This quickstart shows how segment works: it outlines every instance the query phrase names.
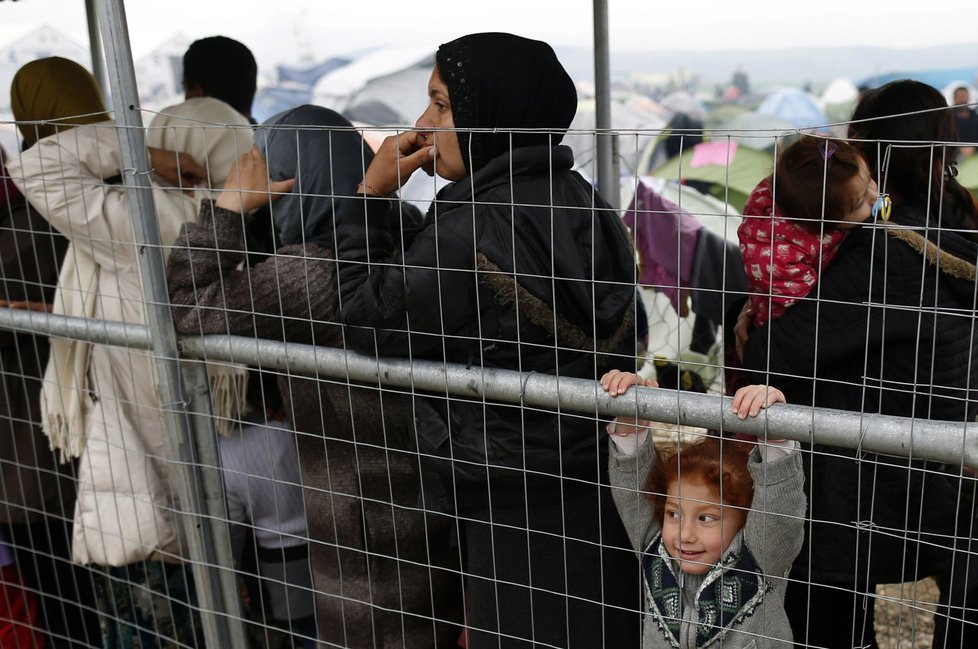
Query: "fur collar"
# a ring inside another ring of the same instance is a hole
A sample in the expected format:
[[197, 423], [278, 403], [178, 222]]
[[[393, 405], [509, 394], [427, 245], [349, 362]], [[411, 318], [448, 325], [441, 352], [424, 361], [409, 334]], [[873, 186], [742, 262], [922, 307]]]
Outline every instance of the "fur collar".
[[482, 253], [477, 254], [477, 266], [480, 282], [489, 287], [493, 291], [497, 303], [504, 306], [513, 306], [519, 304], [519, 314], [555, 336], [559, 345], [575, 349], [605, 353], [613, 352], [626, 335], [634, 329], [634, 308], [625, 308], [621, 322], [615, 331], [608, 337], [595, 340], [595, 336], [588, 334], [577, 325], [554, 313], [552, 306], [532, 294], [516, 281], [513, 275], [502, 270]]
[[916, 230], [892, 225], [888, 225], [886, 229], [887, 234], [905, 243], [925, 257], [928, 262], [946, 275], [972, 282], [976, 281], [976, 265], [960, 258], [942, 249]]

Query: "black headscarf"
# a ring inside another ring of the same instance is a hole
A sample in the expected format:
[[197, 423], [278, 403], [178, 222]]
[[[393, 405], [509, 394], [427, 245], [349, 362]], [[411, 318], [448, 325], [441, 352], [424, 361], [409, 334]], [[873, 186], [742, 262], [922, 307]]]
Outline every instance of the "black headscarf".
[[[312, 243], [332, 249], [334, 230], [333, 217], [338, 197], [352, 196], [374, 154], [346, 118], [329, 109], [311, 105], [304, 105], [276, 114], [255, 131], [255, 142], [267, 163], [270, 178], [275, 181], [295, 178], [296, 182], [292, 192], [274, 202], [270, 209], [279, 245]], [[256, 215], [256, 221], [268, 217], [264, 210]]]
[[553, 49], [546, 43], [504, 33], [483, 33], [465, 36], [440, 46], [436, 54], [436, 61], [440, 74], [448, 88], [455, 128], [548, 129], [553, 132], [516, 132], [510, 133], [458, 132], [458, 139], [467, 170], [471, 175], [496, 156], [516, 148], [541, 144], [554, 146], [561, 142], [577, 111], [577, 93], [574, 83], [558, 60]]

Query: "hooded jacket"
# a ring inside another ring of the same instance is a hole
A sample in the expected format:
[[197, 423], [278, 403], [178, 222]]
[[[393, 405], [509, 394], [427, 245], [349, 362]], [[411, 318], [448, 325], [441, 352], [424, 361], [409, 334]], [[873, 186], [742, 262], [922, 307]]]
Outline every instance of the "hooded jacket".
[[[978, 410], [978, 347], [975, 343], [975, 264], [978, 259], [978, 244], [958, 232], [938, 228], [938, 215], [928, 211], [925, 204], [910, 202], [895, 206], [889, 224], [865, 225], [852, 230], [810, 296], [751, 334], [743, 356], [746, 368], [766, 373], [764, 381], [782, 388], [789, 402], [862, 412], [962, 422], [973, 421]], [[927, 553], [948, 543], [946, 535], [969, 536], [972, 514], [968, 487], [960, 491], [959, 469], [929, 462], [816, 446], [806, 469], [809, 479], [809, 517], [815, 521], [806, 540], [811, 547], [802, 550], [795, 574], [803, 578], [809, 574], [830, 582], [850, 584], [856, 571], [869, 572], [871, 582], [908, 581], [932, 574], [938, 568]], [[911, 539], [917, 529], [933, 535], [920, 545], [920, 556]]]
[[[349, 201], [337, 224], [338, 257], [344, 262], [339, 269], [342, 320], [347, 327], [347, 344], [362, 353], [442, 360], [455, 363], [595, 379], [608, 369], [626, 364], [634, 354], [634, 255], [628, 236], [617, 215], [572, 168], [571, 149], [537, 144], [501, 154], [471, 176], [442, 189], [429, 211], [423, 228], [401, 253], [394, 245], [399, 222], [396, 205], [384, 200]], [[490, 470], [496, 470], [493, 484], [520, 486], [512, 492], [522, 501], [527, 497], [557, 497], [523, 489], [524, 479], [533, 481], [533, 472], [593, 479], [599, 439], [593, 417], [461, 398], [431, 397], [416, 402], [418, 446], [423, 455], [451, 459], [434, 465], [445, 477], [454, 476], [463, 503], [466, 484], [484, 483]]]
[[[142, 560], [180, 557], [185, 545], [175, 514], [179, 507], [166, 445], [167, 432], [151, 352], [104, 345], [83, 345], [78, 384], [54, 386], [54, 400], [60, 402], [58, 388], [80, 396], [78, 424], [72, 417], [60, 448], [69, 455], [79, 454], [77, 497], [71, 556], [76, 563], [121, 566]], [[32, 205], [71, 242], [62, 270], [54, 303], [55, 312], [137, 324], [147, 322], [126, 187], [105, 182], [121, 173], [118, 134], [113, 123], [77, 127], [45, 138], [9, 163], [10, 175]], [[250, 129], [242, 116], [220, 101], [201, 97], [163, 111], [176, 112], [189, 120], [210, 120], [239, 126], [206, 133], [195, 122], [196, 146], [187, 153], [210, 162], [213, 182], [223, 182], [236, 151], [246, 150], [250, 143]], [[161, 240], [169, 246], [183, 223], [196, 218], [196, 202], [177, 188], [166, 189], [156, 185], [154, 190]], [[55, 352], [55, 339], [49, 365], [57, 371], [70, 364]], [[76, 301], [91, 306], [81, 313], [65, 308]], [[60, 438], [46, 430], [54, 443]], [[219, 169], [218, 159], [228, 161]]]

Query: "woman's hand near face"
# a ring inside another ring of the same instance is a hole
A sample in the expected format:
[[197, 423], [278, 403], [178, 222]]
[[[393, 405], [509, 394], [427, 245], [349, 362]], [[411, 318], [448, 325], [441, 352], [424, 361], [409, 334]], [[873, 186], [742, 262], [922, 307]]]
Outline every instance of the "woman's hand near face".
[[435, 147], [427, 144], [427, 140], [420, 132], [410, 131], [387, 137], [384, 141], [367, 170], [357, 192], [373, 195], [385, 196], [397, 191], [419, 169], [426, 166], [430, 167], [436, 156]]
[[294, 179], [279, 181], [269, 181], [267, 164], [257, 148], [254, 145], [250, 151], [242, 155], [234, 166], [216, 202], [217, 207], [240, 213], [247, 213], [267, 205], [281, 194], [291, 191], [294, 185]]

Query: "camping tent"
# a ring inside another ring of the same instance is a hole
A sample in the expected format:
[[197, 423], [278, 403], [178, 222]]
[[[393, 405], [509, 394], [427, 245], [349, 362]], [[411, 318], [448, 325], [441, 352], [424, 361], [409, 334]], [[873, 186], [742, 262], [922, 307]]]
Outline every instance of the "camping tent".
[[747, 198], [759, 182], [772, 172], [772, 156], [768, 153], [747, 147], [738, 146], [736, 142], [719, 140], [699, 144], [654, 170], [651, 175], [669, 180], [677, 180], [683, 183], [694, 181], [708, 188], [710, 194], [728, 203], [738, 211], [742, 211]]
[[[429, 76], [434, 62], [434, 54], [429, 46], [416, 47], [389, 47], [375, 50], [342, 67], [320, 77], [313, 88], [312, 99], [314, 103], [342, 111], [352, 105], [360, 92], [365, 90], [371, 81], [419, 66], [427, 68]], [[415, 87], [414, 91], [424, 99], [424, 94]]]
[[[658, 112], [655, 112], [654, 104], [629, 99], [625, 101], [613, 101], [612, 106], [612, 128], [623, 132], [618, 135], [618, 145], [620, 172], [627, 176], [634, 176], [637, 170], [636, 166], [647, 141], [656, 137], [666, 123]], [[596, 170], [594, 164], [596, 156], [595, 117], [595, 100], [580, 100], [577, 112], [569, 130], [562, 142], [571, 147], [575, 155], [575, 164], [587, 177], [596, 178]]]
[[978, 77], [978, 66], [971, 66], [910, 71], [897, 71], [868, 77], [858, 82], [856, 86], [874, 88], [895, 80], [909, 78], [925, 83], [939, 89], [957, 80], [962, 79], [975, 81]]
[[667, 95], [661, 102], [661, 106], [673, 114], [685, 114], [691, 117], [702, 120], [705, 116], [707, 112], [703, 104], [691, 94], [685, 91], [677, 90]]
[[425, 58], [413, 65], [370, 80], [358, 91], [350, 97], [344, 113], [353, 120], [357, 120], [374, 125], [395, 126], [413, 125], [427, 107], [429, 99], [425, 91], [434, 65], [433, 59]]
[[810, 94], [801, 90], [792, 88], [779, 90], [771, 93], [763, 100], [758, 108], [757, 112], [774, 116], [795, 127], [800, 128], [811, 129], [823, 126], [828, 123], [828, 119], [819, 107], [817, 100]]
[[847, 121], [850, 117], [859, 97], [859, 92], [856, 86], [849, 79], [840, 78], [831, 82], [824, 90], [820, 98], [822, 109], [828, 119], [834, 123]]
[[740, 145], [763, 151], [773, 151], [777, 148], [782, 148], [797, 136], [797, 129], [791, 124], [773, 115], [751, 111], [739, 113], [722, 123], [719, 128], [710, 132], [710, 138], [716, 140], [728, 137]]

